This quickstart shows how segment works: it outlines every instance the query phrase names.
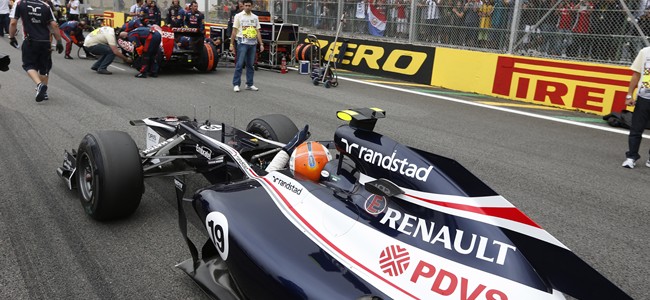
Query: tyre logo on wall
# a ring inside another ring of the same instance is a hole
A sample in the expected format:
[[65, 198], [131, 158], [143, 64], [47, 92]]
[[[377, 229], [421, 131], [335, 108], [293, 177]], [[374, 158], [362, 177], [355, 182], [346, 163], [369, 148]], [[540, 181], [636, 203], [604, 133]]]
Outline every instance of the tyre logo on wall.
[[408, 267], [410, 260], [410, 255], [408, 251], [398, 245], [392, 245], [387, 247], [381, 252], [379, 260], [379, 264], [382, 271], [390, 276], [397, 276], [403, 273]]

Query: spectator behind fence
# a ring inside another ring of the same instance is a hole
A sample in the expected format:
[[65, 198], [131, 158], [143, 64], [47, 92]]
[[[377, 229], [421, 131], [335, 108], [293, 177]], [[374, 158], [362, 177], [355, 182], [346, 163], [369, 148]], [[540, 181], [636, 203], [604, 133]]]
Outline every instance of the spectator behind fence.
[[464, 33], [464, 37], [463, 41], [465, 46], [471, 47], [475, 47], [477, 42], [479, 21], [480, 21], [478, 12], [482, 4], [481, 0], [468, 0], [464, 7], [464, 24], [465, 28], [463, 29]]
[[572, 29], [574, 22], [575, 17], [575, 13], [573, 9], [574, 5], [570, 0], [561, 0], [562, 2], [557, 6], [556, 11], [556, 15], [558, 16], [558, 20], [556, 28], [558, 33], [554, 45], [555, 45], [552, 49], [551, 54], [559, 56], [566, 56], [567, 47], [572, 44]]
[[534, 41], [539, 33], [539, 28], [536, 28], [535, 25], [538, 19], [537, 14], [538, 0], [523, 0], [521, 13], [521, 17], [519, 25], [519, 30], [523, 30], [525, 33], [522, 39], [521, 45], [521, 49], [526, 50], [533, 48]]
[[426, 41], [435, 43], [439, 43], [440, 33], [438, 22], [440, 17], [440, 12], [439, 5], [441, 0], [426, 0], [425, 18], [425, 22], [427, 26], [425, 30], [425, 37]]
[[623, 28], [627, 17], [617, 0], [602, 0], [596, 3], [594, 16], [592, 17], [593, 23], [593, 33], [601, 36], [595, 38], [593, 48], [593, 58], [600, 60], [616, 60], [619, 52], [618, 50], [622, 42], [619, 38], [612, 36], [621, 34], [621, 28]]
[[408, 29], [407, 9], [410, 8], [410, 0], [396, 0], [397, 5], [396, 8], [397, 38], [408, 38], [408, 33], [409, 27]]
[[451, 33], [450, 28], [453, 18], [452, 17], [453, 0], [441, 0], [439, 3], [440, 16], [439, 23], [439, 29], [440, 43], [445, 44], [449, 44], [449, 38]]
[[492, 15], [492, 20], [493, 36], [492, 40], [493, 40], [497, 49], [504, 50], [506, 49], [508, 41], [508, 31], [512, 16], [513, 9], [512, 8], [512, 4], [515, 0], [495, 0], [494, 7]]
[[365, 1], [361, 0], [356, 3], [356, 8], [355, 19], [356, 27], [355, 32], [358, 33], [366, 33], [366, 12], [367, 6]]
[[540, 23], [539, 28], [541, 33], [536, 41], [537, 45], [535, 45], [536, 49], [544, 54], [548, 54], [551, 50], [551, 48], [554, 43], [554, 38], [556, 29], [557, 19], [558, 21], [557, 15], [553, 12], [548, 13], [553, 7], [555, 3], [555, 0], [539, 0], [538, 5], [539, 8], [538, 11], [536, 24], [538, 22]]
[[462, 45], [464, 40], [464, 36], [461, 36], [462, 31], [462, 27], [460, 27], [464, 25], [464, 4], [462, 0], [451, 0], [454, 1], [452, 12], [452, 29], [453, 31], [451, 36], [452, 38], [451, 43], [455, 45]]
[[489, 31], [491, 27], [491, 19], [493, 11], [494, 6], [493, 5], [492, 0], [484, 0], [479, 10], [479, 14], [480, 20], [479, 27], [480, 29], [478, 35], [479, 46], [483, 48], [492, 48], [491, 43], [489, 43]]
[[574, 34], [573, 43], [568, 48], [567, 55], [571, 57], [576, 57], [579, 55], [584, 58], [588, 57], [591, 47], [591, 39], [588, 35], [590, 31], [590, 20], [593, 9], [593, 4], [588, 0], [580, 0], [580, 2], [573, 7], [576, 12], [576, 18], [571, 32]]

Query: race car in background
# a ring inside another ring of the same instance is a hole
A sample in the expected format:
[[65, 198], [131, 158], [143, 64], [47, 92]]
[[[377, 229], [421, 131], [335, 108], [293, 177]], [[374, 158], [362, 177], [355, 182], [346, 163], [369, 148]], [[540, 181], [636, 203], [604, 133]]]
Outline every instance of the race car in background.
[[[209, 72], [216, 70], [220, 55], [218, 45], [219, 41], [214, 41], [210, 39], [205, 39], [203, 33], [197, 28], [172, 28], [165, 26], [151, 25], [150, 27], [161, 34], [161, 50], [158, 56], [158, 63], [161, 70], [170, 69], [186, 68], [189, 69], [194, 68], [201, 72]], [[136, 49], [131, 42], [124, 40], [118, 39], [118, 44], [124, 53], [134, 58], [133, 67], [139, 70], [142, 64], [140, 54], [142, 50]]]
[[[201, 122], [185, 117], [155, 117], [132, 121], [131, 125], [147, 127], [146, 146], [140, 149], [127, 133], [114, 131], [89, 132], [82, 140], [77, 151], [65, 152], [63, 167], [56, 170], [70, 189], [78, 189], [82, 205], [88, 215], [100, 221], [128, 217], [137, 209], [144, 190], [144, 177], [171, 176], [176, 188], [180, 230], [192, 257], [177, 265], [214, 297], [224, 299], [468, 299], [494, 300], [517, 299], [564, 299], [564, 294], [580, 299], [631, 299], [627, 294], [591, 267], [555, 238], [454, 160], [402, 144], [374, 130], [376, 122], [385, 116], [385, 111], [373, 107], [339, 111], [336, 116], [345, 122], [333, 134], [333, 141], [321, 141], [335, 156], [326, 165], [318, 182], [303, 179], [288, 170], [265, 172], [268, 162], [298, 130], [290, 119], [281, 115], [269, 115], [251, 120], [245, 131], [214, 121]], [[187, 217], [197, 217], [207, 236], [200, 251], [187, 236]], [[181, 174], [202, 174], [210, 183], [188, 198]], [[195, 213], [186, 213], [182, 203], [191, 203]]]

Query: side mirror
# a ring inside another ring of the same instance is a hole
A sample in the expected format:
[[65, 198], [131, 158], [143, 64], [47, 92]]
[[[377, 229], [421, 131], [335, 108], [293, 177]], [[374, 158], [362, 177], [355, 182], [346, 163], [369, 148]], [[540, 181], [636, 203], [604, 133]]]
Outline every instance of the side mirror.
[[399, 195], [404, 194], [404, 191], [395, 184], [388, 180], [383, 178], [381, 178], [376, 180], [368, 182], [364, 185], [366, 191], [370, 192], [370, 193], [386, 197], [390, 197]]

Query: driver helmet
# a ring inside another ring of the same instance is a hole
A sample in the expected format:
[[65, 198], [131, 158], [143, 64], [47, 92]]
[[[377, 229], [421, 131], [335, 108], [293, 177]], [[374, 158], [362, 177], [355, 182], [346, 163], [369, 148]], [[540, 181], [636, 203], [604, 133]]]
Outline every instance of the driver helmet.
[[328, 149], [319, 142], [309, 141], [301, 144], [294, 150], [290, 158], [289, 166], [293, 175], [297, 177], [314, 181], [319, 181], [321, 174], [321, 172], [325, 166], [332, 158]]

